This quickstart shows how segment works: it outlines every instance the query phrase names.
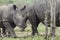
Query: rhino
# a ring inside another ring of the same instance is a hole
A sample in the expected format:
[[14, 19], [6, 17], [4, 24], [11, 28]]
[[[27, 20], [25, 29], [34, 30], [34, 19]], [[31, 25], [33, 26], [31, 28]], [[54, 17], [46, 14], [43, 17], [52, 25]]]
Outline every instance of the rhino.
[[22, 19], [21, 21], [22, 17], [20, 13], [20, 8], [15, 4], [10, 4], [8, 5], [4, 5], [0, 6], [0, 28], [4, 29], [3, 30], [3, 34], [6, 34], [5, 30], [8, 29], [6, 30], [10, 33], [12, 37], [17, 37], [15, 33], [14, 28], [17, 26], [19, 26], [19, 28], [27, 26], [25, 25], [27, 24], [21, 25], [21, 23]]
[[[45, 22], [44, 21], [45, 21], [45, 14], [47, 12], [48, 14], [47, 14], [48, 15], [48, 20], [50, 20], [51, 17], [50, 15], [51, 12], [50, 12], [50, 3], [47, 4], [48, 6], [46, 6], [46, 3], [44, 2], [43, 3], [40, 3], [38, 4], [38, 2], [37, 3], [35, 2], [34, 4], [28, 7], [26, 5], [24, 5], [25, 6], [25, 8], [24, 7], [21, 8], [22, 17], [24, 18], [22, 19], [22, 24], [25, 23], [27, 20], [29, 20], [32, 26], [32, 35], [35, 35], [36, 32], [38, 34], [38, 31], [37, 28], [39, 24], [40, 23], [42, 22], [45, 25]], [[60, 3], [58, 1], [56, 5], [56, 11], [55, 12], [56, 12], [56, 26], [58, 26], [59, 27], [60, 26]], [[50, 24], [51, 21], [48, 22], [48, 24]], [[50, 26], [50, 25], [47, 25]], [[46, 8], [46, 7], [48, 7]]]

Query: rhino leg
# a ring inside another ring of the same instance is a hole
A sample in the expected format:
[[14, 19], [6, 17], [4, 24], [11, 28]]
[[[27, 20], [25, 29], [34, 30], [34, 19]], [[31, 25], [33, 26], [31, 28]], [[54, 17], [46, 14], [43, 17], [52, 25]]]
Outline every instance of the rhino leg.
[[32, 25], [32, 35], [36, 35], [34, 34], [39, 32], [37, 30], [37, 25], [35, 24], [36, 25]]
[[[37, 28], [40, 22], [39, 20], [34, 19], [32, 20], [33, 19], [29, 20], [31, 22], [32, 26], [32, 35], [35, 35], [36, 32], [38, 35], [38, 31]], [[35, 18], [36, 18], [36, 17], [35, 16]]]
[[12, 35], [10, 36], [15, 37], [16, 37], [16, 35], [13, 28], [11, 26], [9, 22], [5, 22], [3, 23], [9, 33], [10, 32]]
[[0, 30], [0, 38], [1, 36], [1, 28]]
[[2, 32], [3, 36], [6, 36], [6, 28], [2, 28]]

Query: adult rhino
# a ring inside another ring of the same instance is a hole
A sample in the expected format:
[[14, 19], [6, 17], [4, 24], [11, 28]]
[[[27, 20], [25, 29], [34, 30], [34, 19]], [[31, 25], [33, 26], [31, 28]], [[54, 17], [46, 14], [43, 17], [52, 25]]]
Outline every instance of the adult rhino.
[[[21, 9], [22, 15], [24, 19], [22, 21], [22, 25], [24, 21], [25, 22], [29, 19], [30, 22], [32, 26], [32, 35], [35, 35], [35, 33], [38, 33], [37, 28], [40, 22], [42, 22], [44, 25], [45, 23], [44, 24], [45, 16], [46, 11], [48, 14], [47, 14], [50, 21], [50, 16], [51, 18], [50, 14], [50, 10], [49, 12], [50, 8], [50, 4], [48, 2], [48, 8], [46, 10], [47, 5], [46, 7], [46, 3], [38, 3], [40, 4], [36, 3], [31, 6], [29, 7], [26, 7], [26, 4], [24, 9], [24, 7]], [[60, 26], [60, 3], [57, 2], [56, 7], [56, 12], [55, 10], [56, 14], [56, 26]], [[49, 20], [48, 25], [50, 22]], [[49, 24], [48, 26], [50, 26]]]
[[11, 5], [6, 5], [0, 6], [0, 28], [3, 28], [4, 35], [5, 33], [5, 29], [7, 29], [7, 30], [11, 35], [12, 37], [16, 37], [16, 35], [14, 31], [14, 28], [17, 26], [21, 27], [25, 27], [27, 25], [23, 24], [25, 25], [21, 25], [21, 20], [22, 22], [21, 18], [22, 20], [21, 16], [22, 17], [20, 13], [20, 9], [17, 5], [13, 4], [9, 4]]

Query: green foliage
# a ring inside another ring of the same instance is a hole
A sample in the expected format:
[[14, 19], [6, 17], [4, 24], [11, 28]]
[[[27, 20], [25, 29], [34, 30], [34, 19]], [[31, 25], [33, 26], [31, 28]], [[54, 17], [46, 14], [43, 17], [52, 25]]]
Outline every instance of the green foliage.
[[31, 0], [0, 0], [0, 4], [4, 4], [15, 3], [15, 4], [18, 3], [29, 4], [30, 5], [34, 2]]

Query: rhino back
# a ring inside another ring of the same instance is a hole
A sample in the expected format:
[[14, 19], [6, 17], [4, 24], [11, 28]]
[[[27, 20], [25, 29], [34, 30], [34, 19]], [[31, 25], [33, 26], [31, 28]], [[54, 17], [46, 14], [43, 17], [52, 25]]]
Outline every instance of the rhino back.
[[[40, 4], [35, 4], [31, 6], [29, 10], [30, 10], [29, 13], [30, 11], [30, 16], [36, 14], [35, 15], [43, 22], [45, 18], [45, 14], [47, 11], [49, 20], [51, 18], [50, 13], [50, 6], [49, 2], [47, 7], [46, 3], [42, 3]], [[60, 24], [60, 3], [58, 2], [57, 1], [56, 8], [56, 12], [55, 10], [56, 14], [56, 20], [57, 18], [56, 22], [59, 26]], [[34, 16], [32, 16], [32, 17], [33, 17]]]

